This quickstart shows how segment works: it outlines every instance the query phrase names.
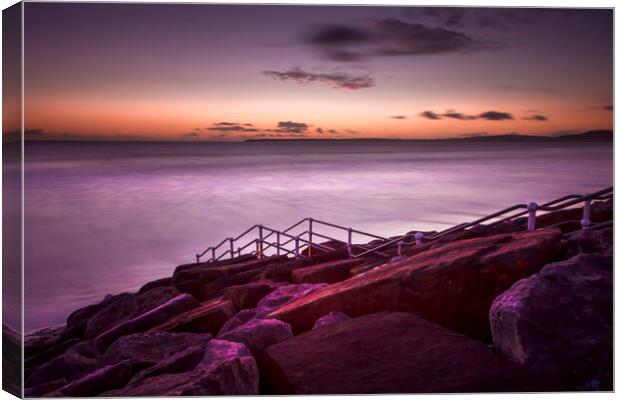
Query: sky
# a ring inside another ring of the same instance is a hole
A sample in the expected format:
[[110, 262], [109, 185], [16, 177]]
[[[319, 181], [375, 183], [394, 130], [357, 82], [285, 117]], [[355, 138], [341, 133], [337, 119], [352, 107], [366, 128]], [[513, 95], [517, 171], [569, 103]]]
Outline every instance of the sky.
[[[440, 138], [518, 133], [552, 135], [613, 128], [613, 15], [611, 9], [443, 8], [400, 7], [209, 5], [201, 4], [25, 3], [25, 119], [26, 139], [235, 140], [262, 138]], [[20, 128], [5, 124], [5, 131]]]

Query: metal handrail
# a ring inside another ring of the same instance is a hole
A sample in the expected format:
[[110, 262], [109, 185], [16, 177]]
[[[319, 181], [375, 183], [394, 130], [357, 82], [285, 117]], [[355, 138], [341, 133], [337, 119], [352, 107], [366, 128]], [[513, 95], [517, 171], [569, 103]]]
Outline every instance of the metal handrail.
[[[605, 200], [613, 197], [613, 186], [592, 193], [583, 195], [572, 194], [564, 196], [540, 205], [534, 203], [514, 205], [470, 222], [462, 223], [436, 233], [426, 235], [421, 232], [409, 233], [393, 239], [386, 238], [381, 236], [309, 217], [304, 218], [283, 230], [277, 230], [261, 225], [254, 225], [236, 237], [230, 237], [196, 255], [196, 263], [207, 253], [211, 251], [211, 257], [207, 262], [217, 261], [229, 254], [232, 259], [235, 255], [235, 244], [247, 235], [257, 230], [258, 236], [237, 249], [237, 254], [241, 256], [241, 252], [254, 243], [257, 250], [250, 253], [262, 257], [266, 249], [274, 248], [278, 253], [293, 254], [298, 258], [301, 254], [301, 245], [306, 245], [311, 253], [313, 248], [325, 251], [335, 251], [331, 246], [314, 242], [314, 236], [325, 239], [345, 244], [350, 258], [357, 258], [372, 254], [390, 258], [390, 255], [379, 251], [392, 246], [397, 246], [398, 254], [402, 253], [402, 246], [418, 245], [426, 241], [432, 241], [471, 228], [489, 220], [496, 219], [514, 211], [522, 210], [516, 213], [509, 215], [490, 224], [491, 226], [512, 220], [523, 216], [528, 215], [527, 230], [535, 230], [536, 211], [557, 211], [584, 202], [583, 212], [582, 227], [587, 229], [590, 225], [590, 205], [593, 200]], [[347, 241], [341, 240], [313, 230], [315, 224], [325, 226], [347, 232]], [[352, 237], [353, 233], [384, 242], [371, 248], [366, 245], [352, 243]], [[309, 228], [295, 236], [289, 232], [307, 222]], [[216, 251], [229, 242], [229, 249], [216, 256]], [[362, 253], [354, 254], [352, 249], [362, 249]], [[266, 240], [276, 235], [276, 243]], [[295, 246], [294, 250], [287, 248], [292, 242]], [[287, 240], [281, 241], [281, 236]], [[407, 241], [413, 237], [414, 241]]]

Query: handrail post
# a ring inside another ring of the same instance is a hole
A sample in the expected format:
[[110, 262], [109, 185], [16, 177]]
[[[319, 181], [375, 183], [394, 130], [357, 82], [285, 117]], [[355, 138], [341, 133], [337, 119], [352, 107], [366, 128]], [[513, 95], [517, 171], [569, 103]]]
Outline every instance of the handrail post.
[[533, 202], [530, 202], [527, 207], [529, 213], [528, 214], [528, 221], [527, 230], [530, 231], [534, 231], [536, 228], [536, 212], [538, 207], [537, 203]]
[[281, 244], [280, 239], [280, 232], [278, 231], [276, 232], [277, 244], [276, 248], [277, 250], [277, 255], [280, 255], [280, 248]]
[[215, 261], [215, 248], [212, 248], [211, 250], [212, 256], [211, 260], [214, 261]]
[[584, 202], [583, 211], [583, 217], [581, 221], [582, 228], [586, 228], [591, 225], [590, 215], [591, 207], [591, 200], [589, 199]]
[[234, 258], [234, 240], [231, 236], [229, 239], [230, 249], [230, 253], [231, 259]]
[[196, 254], [196, 263], [198, 264], [200, 261], [200, 255]]
[[295, 255], [296, 257], [300, 257], [300, 249], [299, 240], [299, 236], [296, 236], [295, 239]]
[[312, 255], [313, 235], [313, 218], [308, 218], [309, 226], [308, 230], [309, 238], [308, 255], [310, 256]]
[[241, 247], [238, 247], [237, 252], [237, 256], [240, 257], [241, 255]]
[[263, 256], [263, 225], [258, 225], [259, 235], [259, 240], [257, 248], [257, 254], [258, 258], [262, 258]]
[[397, 252], [398, 256], [402, 256], [402, 248], [404, 243], [402, 240], [397, 243]]
[[415, 235], [416, 246], [422, 245], [422, 240], [424, 236], [425, 235], [421, 232], [417, 232]]
[[352, 255], [352, 236], [353, 230], [350, 226], [348, 229], [348, 235], [347, 248], [348, 256], [351, 257]]

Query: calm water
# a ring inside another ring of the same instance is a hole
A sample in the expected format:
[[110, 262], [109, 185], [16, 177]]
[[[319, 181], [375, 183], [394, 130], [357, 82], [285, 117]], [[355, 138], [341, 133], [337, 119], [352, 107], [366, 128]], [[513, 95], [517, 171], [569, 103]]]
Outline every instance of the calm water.
[[230, 235], [237, 234], [257, 222], [282, 229], [307, 215], [383, 235], [396, 235], [412, 230], [440, 229], [478, 217], [515, 203], [549, 200], [568, 193], [593, 191], [612, 184], [612, 145], [557, 144], [520, 145], [364, 143], [243, 143], [229, 144], [31, 143], [26, 145], [25, 232], [25, 275], [26, 329], [64, 322], [68, 314], [76, 308], [98, 301], [106, 294], [137, 289], [148, 280], [169, 276], [176, 265], [193, 261], [194, 254]]

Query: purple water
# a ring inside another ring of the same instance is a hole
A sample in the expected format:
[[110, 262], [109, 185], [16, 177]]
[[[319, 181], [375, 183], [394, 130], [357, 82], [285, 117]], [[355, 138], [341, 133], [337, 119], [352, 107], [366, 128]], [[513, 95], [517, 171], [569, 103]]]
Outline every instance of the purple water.
[[64, 322], [69, 313], [78, 307], [99, 301], [105, 294], [136, 290], [147, 281], [170, 275], [176, 265], [193, 261], [196, 253], [228, 236], [238, 234], [256, 222], [282, 229], [304, 217], [309, 216], [387, 236], [414, 230], [440, 229], [481, 216], [516, 203], [550, 200], [568, 193], [585, 193], [612, 185], [612, 146], [588, 144], [518, 144], [341, 143], [28, 143], [26, 147], [25, 208], [25, 326], [27, 330]]

